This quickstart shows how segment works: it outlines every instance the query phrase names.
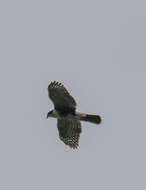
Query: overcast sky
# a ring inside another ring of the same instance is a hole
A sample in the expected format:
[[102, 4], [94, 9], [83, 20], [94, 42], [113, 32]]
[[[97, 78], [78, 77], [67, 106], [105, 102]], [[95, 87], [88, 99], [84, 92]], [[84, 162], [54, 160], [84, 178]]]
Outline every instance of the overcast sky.
[[[100, 1], [72, 0], [57, 0], [47, 1], [43, 0], [7, 1], [1, 0], [0, 5], [0, 85], [1, 90], [0, 107], [0, 190], [55, 190], [59, 189], [68, 190], [95, 190], [146, 190], [146, 184], [146, 68], [146, 2], [141, 0], [110, 0]], [[55, 118], [46, 120], [46, 113], [53, 108], [53, 104], [48, 98], [47, 87], [50, 82], [55, 80], [62, 82], [76, 100], [78, 105], [78, 111], [101, 115], [103, 119], [102, 124], [98, 126], [88, 123], [82, 123], [83, 130], [80, 140], [80, 148], [76, 150], [71, 149], [59, 140]]]

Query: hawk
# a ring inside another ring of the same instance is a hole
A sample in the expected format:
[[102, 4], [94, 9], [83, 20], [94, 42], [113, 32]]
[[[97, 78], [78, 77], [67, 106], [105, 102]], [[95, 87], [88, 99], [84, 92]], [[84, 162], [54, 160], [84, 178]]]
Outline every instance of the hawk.
[[48, 94], [50, 98], [53, 102], [54, 106], [54, 110], [49, 111], [47, 114], [47, 118], [50, 117], [57, 118], [57, 125], [60, 139], [67, 145], [72, 148], [78, 148], [80, 135], [82, 131], [81, 126], [81, 122], [79, 121], [85, 121], [90, 122], [96, 124], [100, 124], [101, 122], [101, 117], [98, 115], [91, 115], [83, 113], [77, 112], [76, 111], [76, 107], [77, 105], [75, 100], [69, 93], [66, 89], [61, 83], [54, 81], [55, 82], [51, 82], [48, 87]]

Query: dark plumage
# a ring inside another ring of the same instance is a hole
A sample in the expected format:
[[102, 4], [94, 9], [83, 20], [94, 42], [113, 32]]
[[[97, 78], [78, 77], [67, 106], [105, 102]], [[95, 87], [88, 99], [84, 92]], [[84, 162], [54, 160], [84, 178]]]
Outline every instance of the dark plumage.
[[77, 148], [79, 145], [79, 141], [80, 135], [82, 131], [81, 127], [81, 123], [80, 120], [82, 121], [86, 121], [98, 124], [102, 121], [101, 120], [100, 116], [96, 115], [92, 115], [76, 112], [76, 102], [66, 89], [61, 83], [54, 81], [53, 83], [52, 81], [48, 87], [48, 93], [50, 98], [53, 102], [54, 104], [55, 110], [48, 112], [47, 117], [53, 117], [57, 118], [57, 125], [60, 139], [67, 145], [72, 148]]

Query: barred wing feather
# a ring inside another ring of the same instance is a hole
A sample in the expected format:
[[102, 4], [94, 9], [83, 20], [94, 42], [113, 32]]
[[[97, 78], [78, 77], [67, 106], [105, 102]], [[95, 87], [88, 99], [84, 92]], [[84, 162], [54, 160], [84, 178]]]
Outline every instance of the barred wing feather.
[[54, 104], [56, 109], [61, 107], [74, 109], [74, 111], [76, 107], [76, 103], [74, 99], [69, 93], [66, 89], [62, 84], [55, 81], [53, 83], [52, 81], [48, 87], [48, 91], [50, 99], [52, 100]]
[[57, 121], [57, 125], [59, 132], [59, 136], [62, 141], [67, 145], [74, 149], [78, 147], [79, 145], [79, 141], [81, 130], [81, 124], [79, 120], [75, 120], [63, 119], [58, 119]]

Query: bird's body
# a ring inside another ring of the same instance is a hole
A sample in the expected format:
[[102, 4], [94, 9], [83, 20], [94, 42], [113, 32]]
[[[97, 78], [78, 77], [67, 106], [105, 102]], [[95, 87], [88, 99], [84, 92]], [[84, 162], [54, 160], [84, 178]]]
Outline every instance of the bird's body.
[[77, 119], [77, 115], [75, 115], [71, 113], [67, 113], [63, 112], [65, 113], [62, 112], [62, 113], [58, 111], [57, 112], [54, 108], [54, 110], [52, 110], [51, 115], [51, 117], [59, 119]]
[[48, 87], [48, 91], [50, 99], [53, 101], [55, 109], [48, 112], [47, 117], [47, 118], [50, 117], [57, 118], [57, 125], [59, 132], [59, 136], [61, 140], [72, 148], [77, 148], [79, 144], [79, 139], [81, 131], [81, 122], [79, 121], [86, 121], [98, 124], [102, 121], [101, 120], [100, 116], [96, 115], [91, 115], [78, 112], [76, 112], [76, 103], [74, 99], [69, 93], [66, 89], [62, 84], [55, 81], [53, 83], [52, 81]]

